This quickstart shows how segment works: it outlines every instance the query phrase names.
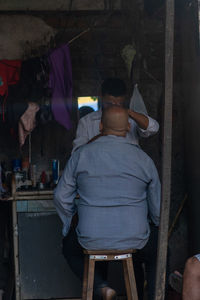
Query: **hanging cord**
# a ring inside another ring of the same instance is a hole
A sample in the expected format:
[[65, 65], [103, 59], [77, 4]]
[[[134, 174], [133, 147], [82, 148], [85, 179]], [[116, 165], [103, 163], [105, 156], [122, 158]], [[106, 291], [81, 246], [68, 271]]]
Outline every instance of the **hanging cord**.
[[91, 30], [92, 29], [88, 28], [82, 32], [71, 39], [68, 43], [69, 44], [70, 44], [75, 41], [75, 40], [79, 38], [83, 35]]
[[169, 230], [168, 234], [168, 238], [170, 238], [171, 235], [175, 226], [180, 215], [186, 202], [187, 198], [187, 194], [186, 194], [181, 202], [178, 210], [172, 223]]
[[29, 135], [29, 156], [28, 154], [29, 160], [29, 165], [31, 165], [32, 158], [32, 154], [31, 149], [32, 151], [31, 142], [31, 132]]
[[0, 63], [9, 67], [16, 69], [20, 69], [20, 67], [14, 66], [9, 64], [2, 61], [0, 61]]

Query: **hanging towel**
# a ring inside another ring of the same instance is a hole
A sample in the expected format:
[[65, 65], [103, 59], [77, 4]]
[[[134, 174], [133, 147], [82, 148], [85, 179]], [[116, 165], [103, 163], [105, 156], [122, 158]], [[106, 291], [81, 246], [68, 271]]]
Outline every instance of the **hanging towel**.
[[8, 86], [11, 85], [15, 84], [19, 81], [20, 77], [21, 61], [17, 60], [1, 60], [0, 63], [0, 95], [3, 96], [4, 96], [3, 105], [2, 103], [3, 120], [5, 120], [4, 114], [4, 110], [6, 101], [8, 94]]
[[130, 102], [129, 107], [130, 109], [139, 113], [141, 113], [145, 115], [148, 115], [148, 113], [142, 97], [138, 89], [138, 85], [136, 84], [135, 84], [132, 96]]
[[69, 48], [67, 44], [61, 47], [54, 50], [49, 56], [50, 71], [49, 78], [49, 86], [52, 91], [52, 95], [51, 104], [52, 110], [55, 120], [65, 127], [66, 129], [70, 129], [72, 126], [71, 120], [72, 100], [72, 71], [70, 55]]
[[35, 127], [36, 125], [35, 117], [38, 110], [39, 110], [39, 106], [38, 104], [33, 102], [29, 102], [28, 105], [28, 107], [24, 114], [21, 117], [18, 125], [19, 135], [19, 139], [20, 147], [22, 147], [24, 145], [26, 137], [30, 134]]

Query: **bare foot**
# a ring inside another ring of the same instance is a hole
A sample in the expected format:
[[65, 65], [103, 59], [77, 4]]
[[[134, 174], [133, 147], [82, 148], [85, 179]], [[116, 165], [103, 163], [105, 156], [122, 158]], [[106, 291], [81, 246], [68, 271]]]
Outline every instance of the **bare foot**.
[[117, 294], [115, 293], [117, 292], [109, 287], [103, 287], [102, 289], [101, 287], [101, 292], [103, 299], [104, 300], [112, 300], [116, 299]]

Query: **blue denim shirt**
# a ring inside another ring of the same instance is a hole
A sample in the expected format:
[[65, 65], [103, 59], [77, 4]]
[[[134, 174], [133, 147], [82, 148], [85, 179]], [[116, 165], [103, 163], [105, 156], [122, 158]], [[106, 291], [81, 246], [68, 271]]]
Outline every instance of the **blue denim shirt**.
[[[73, 153], [66, 166], [62, 176], [55, 190], [54, 201], [57, 211], [63, 222], [63, 234], [66, 235], [69, 229], [72, 217], [77, 210], [80, 218], [76, 229], [79, 242], [85, 249], [124, 249], [133, 248], [142, 249], [148, 240], [149, 234], [149, 228], [148, 215], [155, 225], [159, 225], [160, 205], [160, 182], [156, 168], [151, 158], [137, 146], [128, 141], [126, 138], [110, 135], [100, 137], [96, 141], [81, 147]], [[76, 204], [74, 199], [77, 193], [80, 197]]]

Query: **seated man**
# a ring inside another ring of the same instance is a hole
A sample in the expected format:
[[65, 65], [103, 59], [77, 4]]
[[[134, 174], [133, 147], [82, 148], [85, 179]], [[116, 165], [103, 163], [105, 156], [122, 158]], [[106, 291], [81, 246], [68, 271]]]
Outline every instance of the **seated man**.
[[[102, 110], [107, 107], [114, 105], [122, 107], [125, 105], [126, 95], [126, 88], [125, 84], [121, 79], [117, 78], [107, 78], [103, 83], [101, 88], [102, 100], [102, 108], [98, 111], [92, 112], [80, 119], [77, 130], [75, 139], [73, 142], [73, 151], [82, 145], [85, 144], [100, 133], [99, 129], [99, 125], [101, 120]], [[127, 139], [133, 143], [138, 145], [138, 140], [139, 136], [144, 137], [148, 137], [158, 132], [159, 128], [158, 122], [150, 117], [132, 110], [128, 110], [129, 117], [129, 121], [131, 126], [129, 131], [126, 136]]]
[[200, 254], [198, 254], [193, 257], [189, 258], [186, 263], [184, 272], [183, 277], [183, 282], [182, 299], [185, 300], [200, 300]]
[[[145, 261], [149, 288], [149, 300], [153, 299], [154, 295], [154, 290], [156, 255], [156, 245], [153, 234], [151, 239], [148, 216], [157, 227], [159, 223], [160, 205], [160, 183], [156, 168], [151, 158], [138, 147], [126, 139], [126, 135], [130, 128], [128, 120], [128, 112], [123, 108], [115, 106], [111, 106], [103, 111], [102, 118], [100, 125], [102, 136], [90, 143], [81, 147], [73, 153], [66, 166], [62, 176], [55, 191], [54, 201], [59, 215], [63, 223], [63, 234], [65, 237], [63, 241], [63, 251], [73, 271], [81, 278], [83, 273], [83, 255], [81, 247], [88, 249], [139, 249], [137, 253], [137, 258]], [[95, 291], [100, 291], [104, 300], [113, 299], [115, 292], [109, 288], [105, 275], [105, 268], [103, 264], [98, 263], [96, 268], [94, 285]], [[73, 215], [78, 211], [78, 224], [75, 232], [69, 229]], [[74, 199], [77, 193], [81, 196], [76, 203]], [[140, 295], [138, 299], [143, 299]]]

